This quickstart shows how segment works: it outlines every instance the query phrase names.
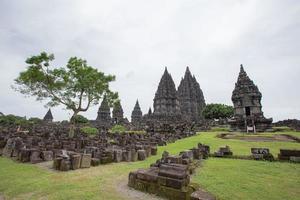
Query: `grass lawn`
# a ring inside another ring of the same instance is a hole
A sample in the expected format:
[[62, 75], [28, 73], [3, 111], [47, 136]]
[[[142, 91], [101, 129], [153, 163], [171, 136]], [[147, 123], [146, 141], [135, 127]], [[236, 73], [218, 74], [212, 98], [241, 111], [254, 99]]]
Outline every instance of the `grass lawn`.
[[[212, 152], [217, 150], [220, 146], [229, 145], [235, 155], [250, 155], [250, 147], [269, 147], [274, 156], [278, 154], [280, 148], [300, 149], [300, 143], [282, 142], [251, 142], [236, 140], [221, 139], [215, 137], [218, 132], [205, 132], [192, 137], [181, 140], [163, 147], [159, 147], [157, 156], [153, 156], [142, 162], [126, 163], [117, 163], [68, 172], [54, 172], [35, 165], [18, 163], [5, 158], [0, 157], [0, 193], [8, 199], [98, 199], [113, 200], [126, 199], [128, 198], [116, 190], [120, 181], [127, 181], [128, 172], [141, 168], [146, 168], [157, 159], [159, 159], [163, 151], [166, 150], [173, 154], [178, 154], [180, 151], [194, 147], [200, 142], [210, 145]], [[211, 158], [205, 161], [203, 168], [199, 168], [197, 174], [193, 177], [193, 181], [197, 182], [221, 199], [295, 199], [300, 196], [300, 175], [300, 165], [287, 163], [272, 163], [266, 162]], [[293, 135], [300, 136], [300, 133], [293, 132]]]

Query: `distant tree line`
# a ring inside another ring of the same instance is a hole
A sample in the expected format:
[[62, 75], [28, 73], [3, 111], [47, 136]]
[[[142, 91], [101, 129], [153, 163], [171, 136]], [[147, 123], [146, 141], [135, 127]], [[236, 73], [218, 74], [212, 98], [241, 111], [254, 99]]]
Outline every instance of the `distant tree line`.
[[224, 104], [219, 104], [214, 103], [210, 104], [207, 104], [202, 113], [205, 119], [220, 119], [231, 118], [233, 116], [234, 112], [233, 106], [226, 105]]

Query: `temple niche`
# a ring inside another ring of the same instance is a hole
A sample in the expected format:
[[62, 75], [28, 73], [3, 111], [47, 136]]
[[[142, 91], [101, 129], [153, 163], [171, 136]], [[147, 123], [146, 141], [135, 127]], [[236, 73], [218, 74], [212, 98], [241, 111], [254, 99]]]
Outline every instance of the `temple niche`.
[[155, 94], [153, 105], [154, 110], [153, 113], [153, 118], [161, 122], [170, 123], [176, 123], [176, 121], [180, 121], [181, 119], [180, 107], [176, 89], [174, 82], [171, 75], [168, 71], [166, 67], [163, 75], [159, 83], [158, 89], [157, 90]]
[[242, 65], [241, 65], [239, 74], [238, 79], [235, 85], [235, 87], [232, 93], [232, 101], [234, 105], [234, 117], [229, 122], [231, 126], [232, 131], [241, 131], [243, 132], [248, 130], [260, 132], [266, 131], [272, 129], [272, 118], [268, 119], [264, 117], [262, 110], [261, 99], [262, 99], [262, 95], [258, 88], [248, 76], [244, 69]]
[[205, 106], [205, 101], [202, 90], [201, 90], [200, 86], [195, 77], [191, 73], [188, 67], [187, 66], [186, 71], [184, 77], [182, 79], [178, 88], [178, 94], [179, 104], [182, 116], [187, 121], [195, 122], [199, 122], [199, 120], [203, 119], [202, 114], [202, 112]]

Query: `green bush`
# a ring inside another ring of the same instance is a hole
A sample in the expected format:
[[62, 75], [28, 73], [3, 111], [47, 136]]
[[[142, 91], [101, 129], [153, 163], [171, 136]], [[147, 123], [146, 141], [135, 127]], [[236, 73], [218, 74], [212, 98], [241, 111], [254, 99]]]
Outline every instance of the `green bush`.
[[74, 120], [76, 124], [87, 124], [89, 121], [87, 118], [81, 115], [78, 115], [74, 117]]
[[94, 135], [98, 134], [98, 129], [96, 128], [91, 127], [87, 126], [83, 127], [80, 129], [83, 133], [84, 133], [88, 135]]
[[0, 116], [0, 125], [19, 125], [24, 126], [29, 125], [29, 123], [27, 119], [26, 121], [26, 117], [22, 117], [13, 115], [8, 115], [4, 116]]
[[112, 127], [111, 130], [112, 133], [121, 132], [125, 132], [126, 130], [126, 128], [124, 126], [120, 125], [116, 125]]

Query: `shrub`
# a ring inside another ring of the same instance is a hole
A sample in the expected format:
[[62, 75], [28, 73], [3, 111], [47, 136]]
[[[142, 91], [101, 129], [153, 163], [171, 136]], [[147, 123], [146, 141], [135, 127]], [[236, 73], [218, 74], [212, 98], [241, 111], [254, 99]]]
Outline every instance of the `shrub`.
[[86, 124], [90, 121], [88, 119], [81, 115], [76, 115], [78, 116], [75, 116], [74, 120], [76, 124]]
[[83, 127], [80, 129], [83, 133], [84, 133], [88, 135], [94, 135], [98, 134], [98, 129], [96, 128], [91, 127], [87, 126]]
[[120, 125], [116, 125], [112, 127], [111, 130], [112, 133], [121, 132], [125, 132], [126, 130], [126, 128], [124, 126]]

